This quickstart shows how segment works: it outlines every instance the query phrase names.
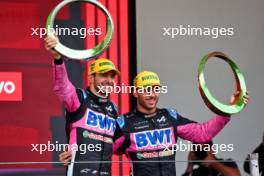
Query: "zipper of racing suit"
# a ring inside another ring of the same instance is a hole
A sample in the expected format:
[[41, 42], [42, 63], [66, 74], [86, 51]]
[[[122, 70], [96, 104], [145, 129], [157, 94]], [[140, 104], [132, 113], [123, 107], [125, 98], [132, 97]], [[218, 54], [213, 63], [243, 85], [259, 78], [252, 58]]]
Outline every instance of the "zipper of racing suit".
[[[98, 171], [98, 176], [100, 176], [101, 171], [102, 167], [102, 165], [101, 161], [103, 161], [103, 157], [105, 149], [104, 148], [104, 139], [105, 141], [104, 136], [105, 132], [106, 134], [105, 126], [106, 124], [104, 120], [104, 134], [102, 135], [103, 139], [101, 142], [102, 148], [101, 146], [101, 150], [102, 150], [100, 154], [101, 154], [100, 159], [100, 163]], [[106, 114], [104, 108], [102, 108], [102, 110], [106, 118]]]
[[[159, 161], [158, 164], [159, 164], [159, 168], [160, 176], [164, 175], [162, 173], [162, 166], [160, 162], [160, 158], [158, 146], [157, 147], [158, 161]], [[154, 119], [155, 115], [154, 117], [152, 117], [151, 121], [150, 119], [153, 128], [154, 128], [155, 131], [156, 127]], [[157, 138], [156, 134], [155, 136]], [[158, 111], [157, 114], [158, 116]], [[153, 133], [155, 134], [157, 133]]]
[[[104, 105], [104, 108], [103, 106], [102, 110], [105, 116], [104, 121], [104, 134], [102, 135], [103, 137], [103, 139], [101, 143], [103, 151], [102, 149], [101, 154], [101, 158], [100, 156], [101, 160], [99, 161], [103, 161], [103, 157], [105, 149], [105, 144], [104, 146], [105, 140], [105, 136], [104, 136], [106, 133], [106, 117], [108, 113], [107, 113], [106, 109], [106, 105]], [[102, 167], [102, 164], [104, 163], [100, 163], [98, 172], [98, 176], [100, 176], [101, 171]]]

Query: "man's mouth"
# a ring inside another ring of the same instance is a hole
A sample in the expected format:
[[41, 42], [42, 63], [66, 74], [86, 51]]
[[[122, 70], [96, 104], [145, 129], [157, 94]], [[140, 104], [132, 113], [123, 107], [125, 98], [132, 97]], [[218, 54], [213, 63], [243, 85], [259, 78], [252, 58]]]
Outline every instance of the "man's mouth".
[[147, 103], [152, 105], [156, 103], [156, 99], [154, 98], [149, 99], [145, 100], [147, 101]]

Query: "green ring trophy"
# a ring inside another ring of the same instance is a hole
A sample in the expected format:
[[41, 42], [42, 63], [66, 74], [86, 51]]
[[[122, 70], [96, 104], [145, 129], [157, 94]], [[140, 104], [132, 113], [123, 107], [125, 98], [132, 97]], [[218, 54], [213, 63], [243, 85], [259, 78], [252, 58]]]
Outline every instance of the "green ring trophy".
[[64, 0], [55, 7], [50, 13], [47, 19], [46, 24], [47, 35], [53, 37], [55, 37], [53, 27], [55, 18], [57, 13], [66, 5], [73, 2], [85, 2], [90, 3], [94, 5], [103, 11], [107, 18], [107, 29], [105, 37], [98, 45], [93, 48], [88, 49], [84, 50], [80, 50], [72, 49], [66, 46], [59, 42], [58, 43], [56, 47], [54, 49], [63, 55], [71, 59], [82, 60], [88, 60], [91, 58], [95, 57], [103, 52], [109, 45], [112, 39], [114, 28], [113, 21], [111, 16], [107, 9], [99, 2], [95, 0]]
[[[227, 55], [221, 52], [213, 52], [204, 56], [201, 60], [199, 66], [198, 73], [198, 77], [199, 89], [202, 97], [207, 107], [217, 114], [222, 115], [230, 115], [238, 113], [245, 107], [245, 102], [244, 104], [243, 98], [246, 94], [247, 91], [244, 77], [239, 68]], [[238, 92], [239, 91], [240, 92], [240, 96], [235, 101], [236, 103], [232, 105], [227, 105], [220, 102], [214, 97], [213, 96], [209, 90], [206, 84], [204, 76], [204, 71], [205, 65], [208, 60], [213, 58], [218, 58], [222, 59], [226, 62], [228, 63], [232, 70], [233, 71], [236, 82], [236, 87]]]

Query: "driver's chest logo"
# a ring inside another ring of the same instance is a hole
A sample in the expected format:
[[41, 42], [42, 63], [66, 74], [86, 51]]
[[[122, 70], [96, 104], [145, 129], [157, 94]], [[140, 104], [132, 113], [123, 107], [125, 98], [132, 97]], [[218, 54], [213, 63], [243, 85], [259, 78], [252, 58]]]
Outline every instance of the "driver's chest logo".
[[107, 115], [93, 111], [89, 109], [87, 113], [86, 124], [88, 128], [94, 131], [106, 134], [113, 135], [116, 128], [116, 124], [115, 119], [112, 118]]
[[134, 139], [136, 146], [136, 148], [140, 149], [141, 148], [146, 148], [144, 147], [150, 148], [155, 147], [161, 145], [169, 145], [173, 143], [174, 142], [173, 137], [174, 137], [173, 132], [173, 128], [166, 128], [162, 129], [152, 130], [140, 132], [134, 133]]

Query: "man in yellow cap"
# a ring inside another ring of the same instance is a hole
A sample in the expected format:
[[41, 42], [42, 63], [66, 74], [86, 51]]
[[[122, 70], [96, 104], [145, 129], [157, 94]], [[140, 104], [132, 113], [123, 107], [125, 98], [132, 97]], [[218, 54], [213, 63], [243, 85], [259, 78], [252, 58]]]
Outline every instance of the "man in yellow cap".
[[[117, 120], [118, 126], [121, 130], [121, 135], [115, 142], [113, 148], [115, 153], [126, 153], [132, 162], [132, 170], [134, 176], [171, 176], [176, 175], [175, 160], [176, 151], [174, 151], [177, 140], [178, 137], [193, 142], [200, 143], [204, 143], [209, 141], [229, 122], [230, 118], [218, 115], [216, 115], [207, 122], [200, 124], [183, 117], [174, 109], [170, 108], [158, 109], [157, 105], [160, 93], [158, 91], [161, 85], [159, 77], [155, 72], [145, 71], [138, 74], [134, 80], [134, 86], [138, 89], [133, 93], [137, 100], [137, 108], [133, 111], [118, 117]], [[234, 104], [234, 96], [239, 96], [238, 92], [231, 97], [230, 104]], [[248, 95], [244, 97], [244, 102], [247, 103], [248, 99]]]
[[137, 108], [139, 108], [141, 110], [146, 111], [143, 109], [150, 109], [152, 113], [153, 112], [156, 110], [156, 106], [158, 101], [160, 88], [161, 87], [160, 80], [157, 74], [153, 72], [147, 71], [143, 71], [136, 76], [134, 80], [134, 85], [138, 90], [134, 95], [137, 99]]
[[[64, 60], [60, 54], [52, 49], [57, 45], [57, 40], [48, 36], [45, 40], [45, 48], [53, 55], [54, 61], [53, 63], [54, 91], [66, 109], [66, 127], [67, 135], [70, 146], [75, 146], [71, 148], [72, 152], [64, 152], [59, 156], [64, 160], [73, 162], [84, 161], [110, 161], [105, 163], [100, 163], [96, 162], [92, 163], [71, 163], [68, 167], [68, 176], [91, 175], [111, 175], [112, 144], [114, 140], [114, 135], [116, 127], [116, 118], [118, 114], [116, 107], [109, 99], [108, 96], [109, 91], [108, 88], [114, 85], [115, 80], [115, 76], [120, 74], [113, 63], [110, 60], [103, 58], [95, 60], [90, 65], [88, 73], [88, 77], [90, 84], [89, 88], [83, 89], [75, 88], [68, 78], [66, 69], [64, 64]], [[85, 151], [81, 150], [78, 147], [85, 145], [87, 145]]]

